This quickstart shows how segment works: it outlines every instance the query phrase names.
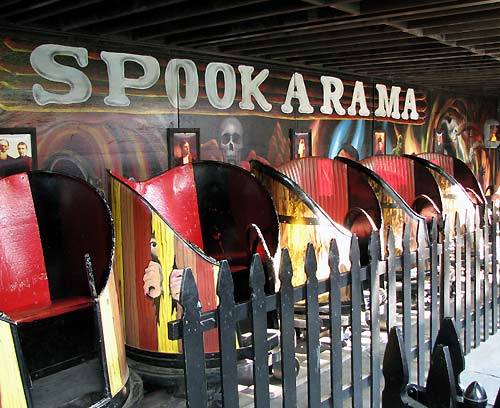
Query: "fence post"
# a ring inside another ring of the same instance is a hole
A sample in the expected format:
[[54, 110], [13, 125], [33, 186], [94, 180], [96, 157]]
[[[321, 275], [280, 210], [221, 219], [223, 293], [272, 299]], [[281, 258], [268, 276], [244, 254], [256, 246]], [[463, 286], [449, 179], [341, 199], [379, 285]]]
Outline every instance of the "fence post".
[[197, 287], [191, 269], [184, 270], [181, 286], [180, 299], [180, 303], [183, 309], [182, 321], [183, 337], [182, 346], [184, 358], [184, 370], [186, 393], [187, 406], [195, 408], [206, 407], [207, 403], [206, 377], [205, 368], [205, 361], [203, 339], [203, 332], [201, 322], [201, 307]]
[[351, 241], [350, 253], [351, 267], [351, 324], [352, 328], [351, 341], [351, 377], [353, 394], [352, 397], [352, 408], [362, 407], [363, 403], [362, 394], [362, 359], [361, 336], [361, 313], [362, 293], [360, 275], [360, 253], [357, 235], [353, 235]]
[[464, 350], [467, 355], [471, 351], [472, 332], [472, 323], [471, 314], [473, 306], [472, 303], [471, 288], [472, 259], [473, 237], [472, 233], [474, 224], [469, 219], [468, 214], [466, 214], [465, 237], [465, 306], [464, 311], [465, 319], [464, 342]]
[[224, 407], [238, 407], [239, 402], [238, 391], [237, 359], [236, 342], [236, 332], [237, 328], [234, 313], [235, 308], [234, 293], [234, 285], [227, 261], [222, 261], [221, 263], [217, 286], [217, 294], [219, 298], [218, 317], [218, 326], [220, 350], [222, 388], [222, 398]]
[[[481, 262], [481, 250], [482, 240], [481, 238], [484, 231], [484, 238], [486, 239], [488, 234], [487, 231], [490, 224], [487, 214], [487, 208], [485, 212], [486, 216], [484, 226], [482, 230], [478, 221], [478, 216], [476, 216], [476, 220], [474, 232], [474, 256], [475, 260], [474, 265], [474, 308], [475, 312], [474, 329], [474, 346], [475, 348], [479, 347], [481, 340]], [[484, 266], [488, 265], [488, 242], [484, 242]]]
[[379, 307], [380, 277], [378, 272], [380, 254], [381, 254], [379, 231], [373, 231], [370, 238], [369, 252], [370, 258], [370, 318], [371, 340], [370, 365], [371, 381], [371, 389], [370, 393], [371, 399], [371, 407], [376, 408], [380, 406], [380, 384], [381, 386], [380, 372], [380, 305]]
[[421, 221], [418, 226], [417, 237], [418, 244], [417, 249], [417, 383], [423, 386], [425, 379], [425, 307], [425, 278], [426, 272], [425, 267], [426, 263], [425, 252], [427, 248], [426, 235], [427, 227], [423, 221]]
[[452, 366], [453, 376], [456, 387], [456, 394], [460, 396], [462, 395], [462, 390], [459, 384], [459, 379], [460, 373], [464, 371], [465, 367], [465, 361], [463, 351], [457, 331], [456, 327], [451, 318], [445, 318], [443, 321], [437, 337], [435, 346], [440, 345], [447, 346], [449, 353]]
[[297, 406], [296, 389], [295, 364], [294, 319], [294, 298], [292, 282], [292, 277], [293, 271], [288, 249], [284, 249], [281, 254], [280, 270], [279, 274], [280, 282], [280, 301], [279, 305], [280, 309], [281, 337], [280, 336], [281, 346], [281, 361], [283, 396], [283, 408], [289, 408]]
[[492, 271], [492, 289], [493, 301], [492, 306], [493, 310], [492, 315], [492, 321], [493, 333], [496, 333], [498, 326], [498, 319], [499, 315], [498, 304], [498, 280], [497, 249], [497, 243], [498, 221], [499, 221], [498, 214], [498, 209], [492, 202], [492, 218], [493, 222], [492, 237]]
[[433, 351], [427, 381], [425, 392], [427, 397], [427, 404], [431, 407], [455, 407], [457, 399], [456, 391], [456, 387], [449, 350], [447, 345], [437, 344]]
[[403, 234], [403, 281], [402, 285], [403, 295], [403, 311], [402, 324], [404, 340], [404, 350], [405, 356], [410, 365], [413, 359], [411, 354], [412, 342], [411, 311], [412, 302], [411, 301], [411, 271], [412, 267], [410, 238], [411, 228], [410, 224], [405, 224]]
[[389, 229], [387, 244], [388, 246], [387, 269], [387, 328], [393, 328], [396, 324], [397, 299], [396, 298], [396, 271], [395, 260], [396, 256], [395, 249], [395, 240], [393, 230]]
[[438, 288], [439, 284], [438, 271], [438, 230], [436, 218], [433, 218], [432, 222], [430, 254], [431, 256], [430, 262], [431, 270], [431, 320], [430, 324], [431, 340], [431, 346], [435, 343], [439, 327], [438, 300]]
[[402, 400], [402, 394], [404, 393], [409, 381], [408, 363], [403, 350], [404, 348], [403, 337], [399, 328], [394, 325], [390, 331], [384, 355], [383, 364], [383, 372], [385, 385], [382, 394], [382, 408], [401, 408], [406, 406]]
[[455, 213], [454, 227], [455, 257], [454, 265], [455, 275], [455, 282], [454, 311], [454, 315], [455, 321], [458, 325], [457, 330], [458, 328], [459, 337], [461, 337], [462, 327], [461, 325], [463, 312], [462, 307], [462, 283], [461, 279], [462, 271], [462, 256], [463, 240], [462, 231], [459, 218], [457, 213]]
[[450, 267], [450, 220], [446, 218], [444, 221], [444, 235], [440, 279], [440, 319], [441, 321], [446, 317], [450, 317], [450, 303], [449, 299], [450, 293], [450, 279], [449, 275]]
[[306, 250], [305, 267], [305, 272], [307, 277], [306, 288], [306, 325], [307, 369], [308, 391], [308, 406], [315, 407], [321, 405], [320, 376], [320, 351], [319, 334], [320, 330], [319, 315], [318, 292], [318, 282], [316, 273], [317, 269], [316, 257], [313, 245], [309, 243]]
[[255, 407], [260, 408], [269, 407], [270, 402], [269, 393], [269, 373], [267, 353], [267, 324], [266, 297], [264, 289], [266, 279], [260, 258], [257, 254], [254, 254], [252, 260], [250, 271], [250, 286], [252, 290], [251, 300], [252, 312], [252, 340], [254, 359], [253, 373], [254, 381], [254, 395]]
[[[491, 311], [490, 310], [490, 300], [491, 295], [490, 288], [489, 276], [489, 272], [494, 270], [494, 267], [490, 268], [490, 266], [487, 258], [485, 256], [484, 261], [484, 272], [482, 281], [483, 283], [483, 305], [484, 303], [483, 325], [484, 327], [483, 338], [485, 342], [489, 337], [490, 329], [490, 320], [493, 320], [490, 316]], [[486, 249], [487, 243], [483, 237], [484, 246]], [[496, 257], [495, 252], [497, 251], [493, 251], [492, 258]]]
[[338, 249], [335, 239], [330, 242], [329, 263], [330, 270], [329, 283], [329, 311], [330, 323], [329, 327], [330, 331], [330, 371], [331, 398], [333, 408], [341, 408], [343, 405], [343, 399], [342, 388], [343, 384], [342, 367], [342, 340], [341, 317], [341, 288], [339, 266], [339, 256]]
[[[498, 329], [498, 278], [497, 273], [496, 266], [493, 262], [494, 259], [496, 262], [496, 250], [495, 252], [495, 256], [493, 256], [493, 246], [490, 251], [491, 253], [491, 288], [492, 306], [493, 311], [491, 315], [491, 320], [492, 334], [496, 333]], [[490, 231], [490, 227], [493, 223], [489, 222], [488, 212], [489, 208], [487, 206], [484, 210], [484, 238], [485, 242], [484, 247], [485, 248], [484, 259], [489, 259], [488, 254], [489, 256], [488, 250], [490, 239], [489, 233]], [[492, 217], [494, 216], [495, 206], [493, 203], [491, 210], [492, 210]], [[491, 233], [491, 242], [493, 242], [493, 238], [496, 238], [496, 234]], [[493, 217], [493, 222], [495, 219]]]

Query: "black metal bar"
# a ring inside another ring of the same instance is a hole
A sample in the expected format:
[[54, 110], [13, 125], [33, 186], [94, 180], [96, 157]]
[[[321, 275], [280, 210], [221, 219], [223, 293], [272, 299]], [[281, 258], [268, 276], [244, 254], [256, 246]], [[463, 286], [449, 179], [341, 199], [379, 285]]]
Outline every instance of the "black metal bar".
[[260, 258], [257, 254], [253, 255], [250, 271], [250, 285], [252, 292], [251, 298], [252, 330], [252, 340], [254, 355], [253, 377], [254, 379], [254, 402], [256, 408], [260, 408], [269, 407], [270, 402], [269, 391], [269, 373], [267, 353], [267, 326], [266, 295], [264, 289], [266, 279]]
[[442, 261], [440, 281], [440, 318], [441, 322], [445, 317], [450, 317], [450, 298], [449, 300], [450, 292], [450, 251], [450, 232], [451, 228], [449, 219], [445, 219], [444, 224], [444, 238], [442, 256]]
[[438, 300], [438, 289], [439, 285], [438, 276], [438, 235], [437, 220], [433, 217], [431, 235], [431, 255], [430, 259], [431, 275], [430, 281], [431, 289], [431, 319], [430, 324], [431, 344], [434, 344], [439, 327]]
[[221, 261], [217, 287], [217, 294], [219, 298], [218, 317], [218, 326], [221, 367], [222, 398], [224, 407], [238, 407], [239, 403], [238, 390], [237, 360], [236, 341], [236, 337], [237, 323], [234, 317], [234, 310], [235, 306], [234, 295], [234, 285], [227, 261]]
[[342, 365], [342, 340], [341, 317], [341, 300], [339, 262], [339, 257], [338, 248], [335, 240], [332, 240], [330, 245], [329, 260], [330, 273], [329, 280], [330, 284], [329, 303], [330, 323], [329, 327], [330, 331], [330, 380], [332, 408], [343, 408], [342, 386], [343, 384]]
[[353, 235], [351, 242], [350, 256], [351, 264], [351, 276], [352, 280], [351, 289], [351, 330], [352, 334], [351, 341], [352, 345], [351, 352], [351, 380], [353, 389], [352, 406], [354, 408], [362, 407], [363, 403], [362, 394], [363, 391], [361, 382], [362, 376], [362, 359], [361, 336], [361, 309], [362, 295], [361, 282], [359, 274], [360, 270], [360, 254], [357, 236]]
[[402, 283], [403, 291], [403, 324], [402, 324], [404, 340], [404, 351], [406, 359], [411, 363], [412, 359], [410, 354], [412, 343], [411, 312], [411, 271], [412, 265], [410, 257], [410, 238], [411, 228], [410, 224], [405, 224], [403, 235], [403, 285]]
[[451, 318], [445, 318], [442, 323], [441, 327], [439, 331], [434, 349], [439, 345], [448, 347], [451, 364], [453, 379], [454, 377], [455, 391], [456, 395], [461, 396], [462, 394], [462, 390], [459, 383], [459, 379], [461, 372], [463, 372], [465, 368], [465, 361], [462, 347], [460, 341], [459, 335], [460, 331], [459, 331]]
[[[472, 262], [473, 232], [473, 222], [468, 222], [465, 228], [465, 299], [465, 304], [464, 313], [465, 319], [464, 342], [465, 354], [469, 353], [471, 349], [472, 331], [471, 327], [472, 323], [471, 318], [472, 305], [471, 292], [471, 280]], [[467, 215], [465, 220], [468, 220]]]
[[[476, 216], [476, 222], [474, 230], [474, 297], [474, 347], [479, 347], [481, 340], [481, 250], [483, 231], [480, 227]], [[484, 227], [485, 236], [490, 223], [486, 217]], [[487, 243], [484, 243], [484, 252], [485, 258], [488, 254]], [[485, 265], [487, 265], [487, 261], [485, 259]]]
[[306, 252], [305, 267], [306, 277], [307, 275], [306, 290], [307, 295], [306, 302], [306, 323], [307, 331], [306, 335], [307, 357], [308, 402], [308, 406], [312, 407], [319, 406], [321, 402], [320, 373], [320, 351], [319, 334], [320, 328], [319, 317], [318, 290], [318, 282], [316, 274], [317, 268], [316, 258], [313, 245], [308, 243]]
[[395, 256], [395, 242], [393, 230], [389, 229], [387, 245], [388, 245], [387, 270], [387, 327], [390, 328], [396, 326], [396, 312], [397, 308], [396, 291], [396, 279]]
[[[183, 328], [182, 327], [182, 320], [177, 320], [168, 323], [169, 339], [173, 340], [182, 339]], [[217, 311], [211, 311], [202, 313], [203, 330], [207, 331], [216, 327]], [[235, 316], [238, 321], [249, 318], [251, 315], [249, 302], [237, 303], [235, 309]], [[279, 302], [279, 294], [266, 295], [266, 312], [277, 310]], [[305, 285], [293, 288], [295, 302], [306, 299], [306, 289]], [[350, 273], [342, 273], [340, 276], [340, 286], [343, 288], [351, 284], [352, 276]], [[319, 294], [328, 292], [329, 288], [329, 281], [327, 279], [318, 282], [318, 290]], [[370, 273], [369, 266], [364, 266], [359, 268], [359, 277], [360, 281], [366, 280]], [[396, 270], [402, 269], [402, 257], [398, 256], [394, 260]], [[411, 252], [409, 258], [412, 263], [416, 263], [416, 252]], [[443, 245], [438, 243], [438, 255], [442, 256]], [[430, 251], [426, 248], [424, 256], [429, 257]], [[381, 268], [381, 273], [385, 273], [385, 268]], [[384, 259], [381, 263], [386, 263]]]
[[184, 334], [182, 345], [185, 365], [184, 370], [187, 406], [195, 408], [207, 406], [207, 398], [204, 347], [203, 344], [203, 330], [201, 324], [201, 306], [199, 299], [197, 287], [191, 269], [184, 269], [181, 287], [180, 302], [183, 308], [183, 314], [182, 318]]
[[[493, 254], [494, 250], [492, 250], [492, 262], [491, 269], [488, 260], [485, 256], [483, 259], [483, 277], [482, 281], [483, 289], [483, 303], [484, 307], [483, 322], [483, 338], [485, 341], [489, 338], [490, 328], [490, 316], [489, 305], [491, 293], [489, 289], [490, 284], [489, 279], [489, 272], [494, 270], [493, 264], [495, 255]], [[486, 247], [487, 246], [487, 242], [484, 235], [487, 228], [484, 228], [482, 232], [483, 234], [483, 246]], [[495, 223], [493, 223], [493, 229], [492, 234], [494, 238], [495, 235], [494, 231], [495, 227]]]
[[280, 287], [280, 312], [281, 334], [281, 362], [282, 376], [283, 398], [283, 407], [286, 408], [296, 407], [297, 403], [296, 390], [295, 361], [294, 326], [294, 306], [292, 280], [292, 266], [288, 250], [284, 249], [281, 255], [280, 270], [279, 274], [281, 286]]
[[405, 405], [402, 399], [403, 393], [409, 382], [409, 375], [408, 362], [405, 356], [404, 349], [404, 343], [402, 334], [399, 328], [395, 326], [390, 330], [384, 356], [383, 364], [384, 386], [382, 394], [382, 404], [383, 408], [403, 408]]
[[370, 393], [371, 399], [371, 407], [376, 408], [380, 407], [380, 392], [381, 388], [380, 367], [381, 369], [380, 355], [381, 351], [380, 346], [380, 302], [379, 298], [380, 286], [380, 282], [378, 270], [381, 253], [379, 231], [373, 231], [371, 235], [369, 250], [370, 258], [370, 318], [371, 340], [370, 366], [371, 380], [371, 389]]
[[417, 380], [419, 385], [423, 386], [425, 382], [425, 373], [426, 369], [425, 364], [425, 350], [424, 346], [425, 342], [425, 295], [424, 291], [425, 277], [425, 268], [426, 258], [421, 254], [426, 246], [426, 226], [423, 221], [419, 223], [417, 234], [418, 243], [417, 272], [417, 347], [418, 351], [417, 358]]
[[461, 278], [462, 274], [462, 257], [463, 239], [459, 216], [455, 213], [454, 231], [455, 253], [455, 263], [454, 261], [455, 269], [455, 275], [454, 312], [454, 316], [456, 321], [462, 320], [462, 282]]
[[457, 398], [456, 393], [456, 388], [454, 380], [451, 360], [448, 347], [441, 344], [437, 344], [433, 351], [427, 380], [426, 389], [427, 405], [431, 407], [455, 407]]
[[492, 295], [493, 299], [492, 310], [492, 321], [493, 333], [496, 333], [498, 326], [499, 320], [498, 297], [498, 267], [497, 262], [498, 258], [497, 238], [499, 217], [498, 208], [492, 203], [493, 222], [492, 235], [492, 270]]

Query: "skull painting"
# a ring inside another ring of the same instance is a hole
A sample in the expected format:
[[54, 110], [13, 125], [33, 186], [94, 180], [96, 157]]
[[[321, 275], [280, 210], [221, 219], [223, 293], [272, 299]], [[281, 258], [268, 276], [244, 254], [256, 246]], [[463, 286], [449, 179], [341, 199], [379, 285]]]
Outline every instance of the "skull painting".
[[243, 128], [241, 123], [236, 117], [229, 117], [221, 121], [219, 137], [219, 144], [223, 154], [224, 162], [236, 165], [239, 165], [241, 161], [241, 155], [243, 147]]

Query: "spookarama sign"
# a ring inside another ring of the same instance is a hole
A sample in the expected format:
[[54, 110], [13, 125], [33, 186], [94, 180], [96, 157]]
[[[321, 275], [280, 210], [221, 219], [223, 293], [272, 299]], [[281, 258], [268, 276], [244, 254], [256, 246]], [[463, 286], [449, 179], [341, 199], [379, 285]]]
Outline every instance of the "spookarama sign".
[[[56, 62], [56, 56], [67, 56], [75, 59], [79, 67], [83, 68], [88, 65], [88, 52], [86, 48], [66, 46], [54, 44], [43, 44], [34, 49], [29, 57], [33, 68], [40, 76], [50, 81], [67, 84], [70, 89], [65, 93], [55, 93], [47, 91], [41, 84], [35, 83], [32, 89], [33, 97], [38, 105], [57, 104], [73, 104], [86, 102], [92, 96], [92, 84], [89, 78], [82, 70]], [[231, 108], [235, 101], [238, 79], [241, 85], [241, 99], [238, 104], [241, 110], [254, 110], [259, 109], [268, 113], [273, 107], [260, 88], [269, 76], [269, 69], [262, 69], [258, 73], [252, 65], [237, 65], [238, 76], [232, 65], [222, 62], [210, 62], [206, 67], [204, 75], [204, 84], [208, 101], [213, 108], [223, 110]], [[159, 61], [152, 56], [102, 51], [100, 57], [107, 67], [109, 90], [104, 102], [107, 106], [126, 107], [131, 103], [126, 94], [126, 89], [148, 89], [157, 83], [161, 74]], [[164, 73], [165, 91], [171, 105], [176, 108], [186, 110], [193, 108], [197, 101], [200, 87], [198, 70], [195, 62], [189, 59], [170, 59]], [[320, 76], [323, 98], [319, 111], [324, 115], [353, 116], [369, 117], [371, 113], [367, 104], [364, 85], [362, 81], [355, 82], [350, 103], [341, 102], [344, 96], [344, 84], [341, 79], [331, 76]], [[389, 94], [386, 86], [382, 84], [375, 84], [378, 95], [378, 105], [373, 114], [380, 119], [389, 118], [415, 121], [419, 119], [414, 88], [407, 88], [402, 111], [400, 104], [401, 87], [392, 86]], [[313, 114], [316, 109], [311, 105], [303, 75], [295, 71], [290, 78], [285, 97], [279, 108], [285, 115], [294, 113], [293, 99], [298, 101], [298, 113]], [[136, 78], [126, 78], [125, 71], [125, 63], [134, 63], [142, 67], [143, 75]], [[223, 92], [219, 94], [217, 82], [219, 75], [223, 78]], [[181, 80], [181, 70], [185, 79], [183, 83], [184, 89], [180, 92]]]

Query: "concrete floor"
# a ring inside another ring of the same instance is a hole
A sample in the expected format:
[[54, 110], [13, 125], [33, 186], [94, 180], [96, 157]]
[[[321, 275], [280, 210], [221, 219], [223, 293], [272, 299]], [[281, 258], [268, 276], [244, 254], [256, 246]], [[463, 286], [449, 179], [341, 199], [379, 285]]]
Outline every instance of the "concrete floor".
[[464, 389], [473, 381], [477, 381], [483, 386], [487, 393], [489, 406], [493, 406], [497, 394], [500, 390], [500, 332], [497, 332], [494, 336], [490, 336], [488, 340], [480, 345], [480, 347], [471, 351], [465, 358], [466, 364], [466, 370], [461, 374], [460, 383]]

